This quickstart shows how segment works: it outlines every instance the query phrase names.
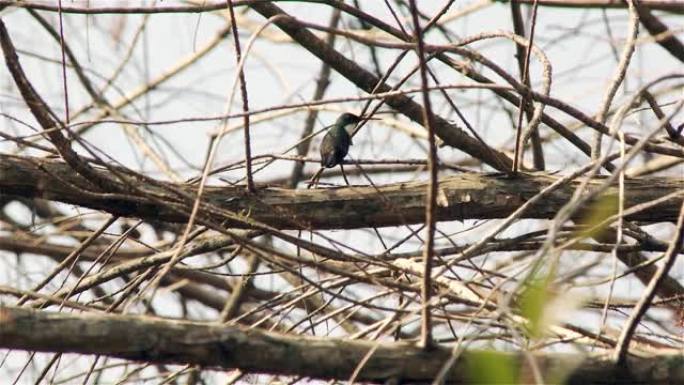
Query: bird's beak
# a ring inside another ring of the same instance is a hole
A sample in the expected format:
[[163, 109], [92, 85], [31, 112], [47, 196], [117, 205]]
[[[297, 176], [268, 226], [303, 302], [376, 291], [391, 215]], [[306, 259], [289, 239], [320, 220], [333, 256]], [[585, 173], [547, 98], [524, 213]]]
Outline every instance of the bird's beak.
[[382, 120], [379, 118], [367, 117], [363, 117], [360, 119], [365, 120]]

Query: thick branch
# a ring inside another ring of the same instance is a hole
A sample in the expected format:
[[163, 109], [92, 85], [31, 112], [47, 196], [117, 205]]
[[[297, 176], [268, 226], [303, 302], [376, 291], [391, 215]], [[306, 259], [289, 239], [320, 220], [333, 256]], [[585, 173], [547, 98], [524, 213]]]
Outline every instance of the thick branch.
[[[240, 187], [208, 187], [205, 194], [207, 201], [233, 212], [280, 229], [329, 229], [377, 227], [424, 223], [426, 182], [406, 182], [374, 187], [354, 187], [296, 190], [260, 186], [256, 195], [247, 195]], [[152, 184], [142, 184], [131, 178], [130, 183], [139, 183], [141, 193], [121, 194], [102, 194], [87, 192], [79, 188], [85, 181], [65, 163], [42, 158], [0, 155], [0, 198], [16, 196], [52, 200], [104, 211], [115, 215], [141, 218], [150, 221], [187, 222], [187, 215], [163, 203], [166, 196], [170, 202], [174, 198], [169, 191], [183, 189], [193, 194], [191, 186], [168, 184], [169, 189], [163, 189]], [[497, 174], [463, 174], [441, 178], [439, 185], [440, 204], [436, 212], [437, 220], [489, 219], [505, 217], [557, 178], [545, 174], [523, 175], [513, 178]], [[640, 178], [626, 180], [626, 209], [676, 193], [684, 194], [684, 180], [677, 178]], [[570, 198], [577, 184], [571, 183], [554, 192], [540, 204], [532, 207], [524, 214], [525, 218], [551, 219]], [[630, 220], [649, 222], [676, 221], [679, 201], [674, 197], [628, 216]], [[227, 226], [244, 227], [243, 222], [227, 221]], [[219, 222], [226, 221], [225, 217], [210, 213]], [[607, 194], [617, 195], [616, 187], [608, 190]]]
[[0, 19], [0, 43], [8, 71], [10, 72], [19, 91], [32, 114], [44, 130], [46, 135], [56, 148], [63, 159], [88, 180], [88, 184], [114, 189], [118, 185], [112, 180], [110, 175], [95, 172], [86, 161], [79, 156], [71, 147], [69, 140], [58, 130], [54, 128], [65, 128], [31, 84], [19, 62], [18, 56], [4, 23]]
[[665, 24], [652, 14], [649, 8], [648, 8], [639, 2], [635, 4], [639, 17], [640, 21], [653, 37], [658, 38], [657, 42], [673, 56], [683, 63], [684, 61], [684, 45], [676, 36], [676, 34], [669, 30], [666, 24]]
[[[0, 308], [0, 348], [50, 352], [95, 354], [154, 363], [187, 364], [220, 369], [239, 369], [245, 372], [265, 373], [345, 380], [349, 378], [368, 353], [374, 350], [357, 375], [356, 380], [362, 382], [384, 382], [388, 380], [413, 383], [424, 383], [433, 379], [452, 352], [448, 349], [439, 347], [427, 352], [409, 343], [385, 343], [285, 335], [238, 327], [157, 319], [146, 317], [52, 313], [12, 307]], [[535, 355], [536, 363], [546, 378], [558, 378], [559, 373], [572, 371], [568, 383], [575, 384], [611, 383], [618, 384], [651, 383], [679, 383], [684, 380], [681, 368], [684, 362], [681, 355], [666, 355], [645, 359], [631, 359], [628, 368], [618, 368], [606, 358], [561, 354]], [[483, 353], [473, 351], [462, 354], [445, 378], [447, 383], [481, 383], [474, 371], [485, 360], [498, 360], [497, 365], [511, 365], [514, 372], [518, 370], [521, 384], [529, 375], [528, 361], [517, 353]]]

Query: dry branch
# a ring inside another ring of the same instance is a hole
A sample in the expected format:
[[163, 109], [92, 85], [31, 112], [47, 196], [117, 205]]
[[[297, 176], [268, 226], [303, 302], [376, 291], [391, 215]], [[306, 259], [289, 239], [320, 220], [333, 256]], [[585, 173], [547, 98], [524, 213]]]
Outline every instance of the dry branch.
[[[383, 382], [390, 380], [405, 382], [430, 382], [451, 354], [451, 350], [441, 347], [427, 352], [409, 343], [385, 343], [285, 335], [232, 326], [129, 316], [54, 313], [10, 307], [0, 308], [0, 348], [63, 353], [96, 354], [151, 363], [188, 364], [217, 369], [239, 369], [246, 372], [252, 372], [347, 380], [370, 350], [375, 350], [356, 377], [356, 381]], [[570, 373], [568, 384], [595, 384], [602, 383], [625, 384], [646, 383], [653, 384], [678, 383], [684, 380], [684, 358], [680, 355], [664, 355], [648, 358], [633, 358], [628, 361], [628, 370], [618, 368], [608, 358], [597, 356], [586, 357], [568, 354], [535, 355], [535, 359], [545, 378], [558, 378], [559, 373]], [[463, 353], [445, 378], [447, 383], [479, 383], [471, 376], [473, 364], [488, 357], [511, 363], [520, 373], [520, 381], [524, 383], [531, 379], [526, 359], [519, 353], [498, 353], [494, 356], [486, 356], [477, 351]]]
[[[369, 186], [298, 190], [260, 186], [255, 195], [247, 195], [241, 187], [208, 187], [205, 193], [206, 201], [225, 209], [279, 229], [342, 229], [394, 226], [424, 222], [426, 182], [406, 182], [373, 187]], [[185, 190], [189, 194], [194, 194], [193, 187], [168, 183], [166, 190], [151, 184], [139, 185], [142, 194], [131, 192], [127, 194], [89, 193], [75, 187], [85, 184], [85, 180], [64, 163], [48, 159], [6, 155], [0, 155], [0, 198], [16, 197], [48, 199], [103, 211], [116, 215], [134, 217], [154, 222], [160, 221], [182, 223], [187, 221], [187, 215], [167, 206], [162, 199], [149, 196], [174, 198], [169, 191]], [[523, 174], [515, 178], [499, 174], [464, 174], [440, 178], [439, 193], [443, 198], [436, 212], [438, 221], [504, 218], [558, 178], [544, 174]], [[626, 209], [673, 194], [671, 199], [628, 216], [628, 219], [652, 223], [676, 220], [679, 210], [679, 197], [684, 194], [684, 181], [680, 178], [661, 178], [651, 177], [626, 180]], [[573, 182], [552, 193], [543, 203], [533, 207], [524, 214], [524, 218], [551, 219], [570, 198], [579, 182]], [[244, 223], [229, 221], [226, 225], [244, 228]], [[616, 186], [608, 189], [607, 195], [617, 195]], [[216, 220], [223, 221], [227, 219], [217, 215]], [[132, 176], [129, 183], [138, 183]]]

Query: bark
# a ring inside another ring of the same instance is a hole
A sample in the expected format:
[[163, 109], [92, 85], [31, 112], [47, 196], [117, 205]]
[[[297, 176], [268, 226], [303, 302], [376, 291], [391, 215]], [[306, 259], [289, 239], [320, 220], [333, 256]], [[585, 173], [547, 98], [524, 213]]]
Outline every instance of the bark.
[[[407, 182], [371, 187], [352, 187], [297, 190], [260, 186], [256, 194], [246, 194], [242, 187], [210, 187], [205, 191], [204, 199], [219, 207], [279, 229], [345, 229], [390, 226], [420, 223], [424, 222], [426, 182]], [[47, 199], [107, 212], [116, 215], [134, 217], [154, 222], [160, 221], [182, 223], [187, 221], [188, 215], [165, 203], [178, 199], [169, 191], [182, 189], [194, 196], [194, 187], [167, 183], [165, 188], [160, 187], [162, 183], [142, 184], [132, 176], [121, 184], [136, 184], [129, 194], [93, 193], [77, 187], [85, 185], [85, 180], [64, 163], [43, 158], [0, 155], [0, 199], [15, 197]], [[437, 221], [504, 218], [557, 178], [546, 174], [523, 174], [515, 178], [499, 174], [464, 174], [440, 177]], [[684, 190], [684, 180], [677, 178], [659, 178], [651, 177], [626, 180], [625, 209], [672, 194], [682, 193], [656, 205], [628, 216], [627, 219], [651, 223], [676, 220], [680, 200]], [[522, 218], [551, 219], [570, 198], [578, 182], [573, 182], [560, 188], [541, 203], [526, 212]], [[237, 228], [247, 226], [242, 222], [230, 219], [226, 224]], [[611, 187], [606, 195], [617, 196], [617, 187]], [[216, 212], [214, 220], [221, 221], [227, 220]]]
[[[132, 360], [163, 364], [188, 364], [217, 369], [238, 369], [248, 372], [301, 376], [324, 379], [348, 380], [371, 351], [370, 356], [357, 373], [356, 381], [376, 382], [395, 381], [424, 383], [434, 379], [451, 354], [451, 349], [439, 347], [426, 351], [409, 343], [395, 343], [297, 336], [293, 336], [218, 324], [168, 320], [146, 317], [93, 314], [54, 313], [11, 307], [0, 308], [0, 348], [59, 353], [95, 354]], [[618, 368], [606, 357], [565, 354], [532, 355], [546, 380], [556, 382], [565, 377], [567, 383], [574, 384], [647, 384], [681, 383], [684, 379], [684, 357], [680, 355], [662, 355], [655, 357], [629, 359], [627, 367]], [[488, 379], [476, 370], [485, 361], [509, 367], [521, 383], [533, 381], [527, 359], [520, 353], [486, 353], [482, 351], [465, 351], [446, 374], [446, 383], [481, 383]]]

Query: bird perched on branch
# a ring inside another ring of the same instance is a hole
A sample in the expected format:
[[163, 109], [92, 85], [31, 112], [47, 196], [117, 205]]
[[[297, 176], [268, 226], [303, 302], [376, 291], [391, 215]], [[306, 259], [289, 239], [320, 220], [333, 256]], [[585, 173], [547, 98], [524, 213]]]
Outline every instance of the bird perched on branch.
[[350, 113], [343, 113], [330, 128], [324, 137], [320, 146], [321, 166], [328, 168], [332, 168], [339, 164], [341, 165], [348, 152], [350, 144], [352, 144], [351, 135], [358, 122], [362, 120], [360, 117]]

